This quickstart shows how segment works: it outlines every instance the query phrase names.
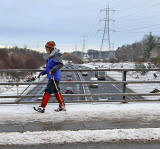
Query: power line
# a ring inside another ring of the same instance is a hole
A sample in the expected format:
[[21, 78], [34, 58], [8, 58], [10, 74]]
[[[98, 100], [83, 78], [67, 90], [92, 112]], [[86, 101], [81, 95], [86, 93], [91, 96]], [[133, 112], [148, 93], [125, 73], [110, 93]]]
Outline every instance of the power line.
[[[133, 19], [127, 20], [127, 22], [132, 21], [130, 22], [135, 21], [143, 20], [151, 18], [151, 19], [155, 19], [155, 17], [160, 17], [160, 15], [152, 15], [154, 16], [145, 17], [136, 19]], [[119, 22], [122, 23], [124, 22]]]
[[[160, 18], [160, 15], [154, 15], [152, 16], [141, 18], [130, 20], [127, 21], [127, 25], [128, 24], [136, 24], [134, 23], [138, 24], [136, 23], [146, 24], [146, 20], [148, 22], [152, 22], [150, 21], [156, 19], [156, 22], [159, 16]], [[117, 22], [116, 20], [117, 25], [118, 25], [118, 28], [124, 27], [124, 24], [126, 21], [119, 22], [117, 24]], [[122, 25], [123, 25], [123, 26], [122, 27]], [[149, 27], [150, 27], [150, 26], [149, 25]], [[142, 28], [143, 28], [143, 27], [142, 26]]]
[[128, 34], [146, 34], [151, 31], [155, 33], [159, 33], [159, 31], [155, 31], [151, 30], [149, 31], [139, 32], [129, 31], [131, 32], [127, 31], [129, 32], [125, 31], [121, 31], [117, 30], [116, 32], [115, 30], [115, 33], [119, 33]]
[[[118, 33], [144, 33], [144, 34], [149, 32], [140, 32], [128, 31], [121, 31], [117, 30], [113, 32]], [[152, 30], [152, 32], [156, 32], [159, 33], [160, 31], [160, 30], [158, 31], [159, 30], [155, 31]]]
[[[122, 7], [121, 9], [123, 10], [126, 11], [126, 9], [129, 9], [129, 10], [133, 8], [135, 9], [137, 7], [137, 8], [142, 6], [139, 6], [140, 5], [142, 4], [144, 5], [144, 2], [143, 3], [137, 4], [136, 5], [133, 5], [131, 7]], [[125, 5], [126, 3], [123, 4], [123, 6], [127, 6]], [[147, 0], [148, 1], [148, 0]], [[145, 4], [146, 4], [146, 3]], [[120, 6], [121, 6], [121, 5]], [[114, 6], [115, 7], [115, 6]], [[138, 6], [138, 7], [137, 6]]]
[[160, 5], [160, 3], [155, 3], [157, 4], [154, 4], [148, 7], [142, 9], [133, 13], [132, 14], [120, 17], [119, 18], [119, 19], [124, 18], [126, 18], [133, 15], [137, 14], [137, 13], [145, 10], [148, 9], [155, 7], [159, 5]]
[[78, 51], [78, 47], [76, 43], [74, 49], [76, 51]]
[[[115, 5], [114, 7], [118, 7], [119, 9], [120, 6], [124, 6], [126, 3], [127, 2], [123, 3], [119, 3], [119, 5]], [[128, 1], [129, 0], [127, 0], [127, 1]]]
[[113, 2], [113, 0], [110, 2], [111, 1], [106, 2], [111, 4], [111, 5], [118, 2], [117, 1], [119, 2], [120, 0], [114, 0]]
[[85, 52], [86, 40], [86, 36], [84, 34], [83, 39], [83, 45], [82, 52]]
[[133, 28], [128, 30], [124, 30], [126, 31], [139, 30], [148, 28], [156, 26], [159, 26], [160, 24], [153, 24], [155, 25], [145, 26], [137, 28]]

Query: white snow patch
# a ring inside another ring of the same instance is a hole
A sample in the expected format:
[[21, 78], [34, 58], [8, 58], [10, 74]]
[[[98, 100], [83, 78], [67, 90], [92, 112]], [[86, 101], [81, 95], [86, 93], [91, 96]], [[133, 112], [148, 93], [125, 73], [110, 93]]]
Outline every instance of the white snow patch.
[[160, 113], [160, 104], [159, 102], [155, 103], [148, 102], [146, 103], [130, 103], [126, 104], [118, 103], [108, 103], [86, 104], [68, 104], [66, 105], [67, 111], [65, 112], [54, 112], [54, 110], [59, 105], [55, 104], [49, 104], [46, 109], [45, 113], [37, 113], [37, 112], [33, 110], [33, 106], [39, 106], [37, 105], [21, 105], [23, 104], [15, 105], [0, 105], [0, 124], [13, 123], [23, 123], [39, 121], [42, 122], [50, 122], [54, 123], [66, 121], [73, 121], [77, 122], [82, 121], [93, 121], [110, 120], [117, 119], [115, 120], [131, 119], [135, 119], [141, 117], [141, 120], [150, 121], [153, 119], [157, 120], [160, 119], [159, 117]]
[[46, 144], [56, 144], [73, 143], [82, 142], [80, 143], [93, 142], [106, 142], [125, 141], [123, 140], [132, 141], [155, 141], [160, 140], [160, 128], [140, 128], [138, 129], [123, 129], [103, 130], [89, 130], [69, 131], [49, 131], [31, 132], [27, 132], [21, 133], [17, 132], [3, 133], [0, 134], [0, 145], [27, 145]]

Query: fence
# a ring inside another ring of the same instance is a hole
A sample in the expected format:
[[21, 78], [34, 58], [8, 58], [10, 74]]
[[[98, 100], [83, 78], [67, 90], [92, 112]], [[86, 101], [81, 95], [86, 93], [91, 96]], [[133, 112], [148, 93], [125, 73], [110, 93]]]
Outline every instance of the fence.
[[[115, 102], [120, 101], [124, 103], [136, 101], [159, 101], [160, 94], [158, 90], [155, 92], [151, 92], [154, 91], [154, 85], [152, 84], [156, 84], [156, 86], [159, 86], [160, 80], [159, 78], [160, 74], [159, 73], [160, 69], [98, 69], [98, 72], [99, 71], [103, 71], [107, 72], [107, 73], [106, 77], [110, 79], [109, 81], [96, 81], [96, 84], [101, 84], [108, 85], [106, 84], [116, 85], [120, 85], [119, 90], [121, 91], [118, 93], [113, 92], [111, 93], [106, 93], [107, 91], [103, 93], [99, 93], [71, 94], [63, 94], [64, 97], [95, 97], [112, 97], [116, 96], [120, 98], [121, 97], [123, 98], [120, 100], [103, 100], [104, 103], [105, 102]], [[4, 101], [0, 100], [0, 104], [22, 103], [24, 102], [18, 102], [22, 99], [27, 98], [37, 98], [42, 97], [42, 94], [30, 95], [32, 94], [21, 94], [24, 90], [23, 88], [22, 92], [18, 92], [18, 87], [26, 85], [31, 86], [29, 85], [38, 86], [43, 86], [47, 83], [46, 81], [38, 82], [21, 82], [23, 81], [18, 82], [14, 81], [14, 82], [1, 81], [0, 84], [1, 88], [8, 85], [11, 86], [15, 86], [17, 87], [17, 91], [16, 93], [11, 95], [11, 94], [7, 95], [2, 93], [0, 95], [0, 99], [3, 99]], [[0, 72], [2, 76], [5, 76], [5, 73], [15, 73], [19, 74], [24, 73], [24, 74], [40, 72], [42, 70], [32, 69], [1, 69]], [[93, 69], [63, 69], [62, 72], [84, 72], [84, 71], [92, 73], [96, 72], [97, 70]], [[85, 81], [79, 80], [81, 81], [61, 81], [61, 84], [95, 84], [95, 82], [91, 81]], [[85, 100], [85, 102], [101, 102], [102, 100], [93, 100]], [[127, 99], [127, 97], [132, 97], [133, 95], [137, 98], [133, 100]], [[77, 100], [75, 101], [66, 101], [69, 102], [84, 102], [84, 100]], [[149, 92], [149, 91], [145, 92], [143, 92], [149, 88], [150, 86], [153, 90]], [[8, 101], [4, 99], [13, 99], [11, 98], [16, 98], [16, 100], [12, 101]], [[27, 101], [26, 103], [41, 102], [39, 101]], [[143, 78], [145, 78], [145, 80], [140, 80], [140, 74], [142, 74]], [[133, 90], [133, 85], [137, 87], [137, 91]], [[146, 97], [151, 97], [154, 99], [149, 98], [147, 99], [142, 98], [145, 96]], [[139, 88], [141, 87], [139, 86], [144, 87], [144, 90]], [[134, 77], [130, 76], [135, 76], [135, 79]]]

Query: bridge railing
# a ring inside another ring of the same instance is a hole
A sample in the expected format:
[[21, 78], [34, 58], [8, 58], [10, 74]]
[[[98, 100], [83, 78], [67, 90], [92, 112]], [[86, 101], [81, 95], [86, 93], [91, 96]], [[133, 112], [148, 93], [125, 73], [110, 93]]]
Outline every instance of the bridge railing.
[[[109, 97], [117, 96], [122, 97], [122, 100], [117, 100], [115, 101], [120, 101], [124, 103], [126, 103], [130, 101], [159, 101], [158, 97], [156, 100], [143, 99], [139, 99], [129, 100], [125, 97], [134, 96], [154, 96], [159, 97], [160, 95], [160, 93], [159, 92], [153, 93], [143, 92], [143, 91], [140, 93], [131, 92], [127, 92], [127, 85], [132, 84], [140, 84], [138, 85], [147, 84], [147, 85], [154, 84], [159, 84], [160, 82], [160, 80], [147, 80], [143, 81], [135, 80], [128, 81], [127, 78], [127, 73], [130, 72], [160, 72], [160, 69], [98, 69], [99, 70], [98, 71], [113, 72], [120, 72], [121, 76], [121, 81], [115, 79], [111, 77], [109, 77], [113, 79], [110, 81], [96, 81], [96, 84], [120, 84], [121, 86], [121, 92], [119, 93], [105, 93], [79, 94], [63, 94], [64, 97], [98, 97], [102, 96]], [[42, 94], [30, 95], [21, 94], [21, 93], [13, 95], [4, 95], [0, 93], [0, 99], [9, 99], [14, 98], [18, 99], [23, 98], [31, 98], [36, 97], [36, 98], [44, 96]], [[42, 71], [43, 70], [37, 69], [0, 69], [0, 73], [25, 73], [31, 72], [29, 73], [34, 73]], [[11, 86], [15, 85], [16, 86], [27, 85], [31, 85], [31, 83], [29, 82], [2, 82], [1, 80], [0, 84], [0, 88], [2, 86], [12, 85]], [[61, 81], [61, 84], [95, 84], [95, 82], [91, 81]], [[97, 69], [62, 69], [62, 73], [64, 71], [75, 72], [73, 71], [85, 72], [83, 71], [90, 72], [96, 72], [97, 70]], [[47, 84], [47, 82], [32, 82], [32, 85], [40, 85]], [[19, 101], [21, 100], [16, 100], [12, 102], [10, 101], [0, 102], [0, 104], [7, 103], [20, 103], [15, 101]], [[106, 102], [113, 102], [116, 100], [106, 100]], [[75, 102], [81, 102], [81, 100], [79, 100]], [[90, 102], [89, 100], [86, 102]], [[95, 101], [98, 102], [100, 101]]]

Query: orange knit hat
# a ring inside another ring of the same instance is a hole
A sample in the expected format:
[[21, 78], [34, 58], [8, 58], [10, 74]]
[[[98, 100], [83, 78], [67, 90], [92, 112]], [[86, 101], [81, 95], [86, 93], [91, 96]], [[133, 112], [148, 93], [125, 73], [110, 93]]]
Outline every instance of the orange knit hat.
[[54, 49], [56, 45], [54, 41], [48, 41], [45, 45], [45, 47], [50, 49]]

